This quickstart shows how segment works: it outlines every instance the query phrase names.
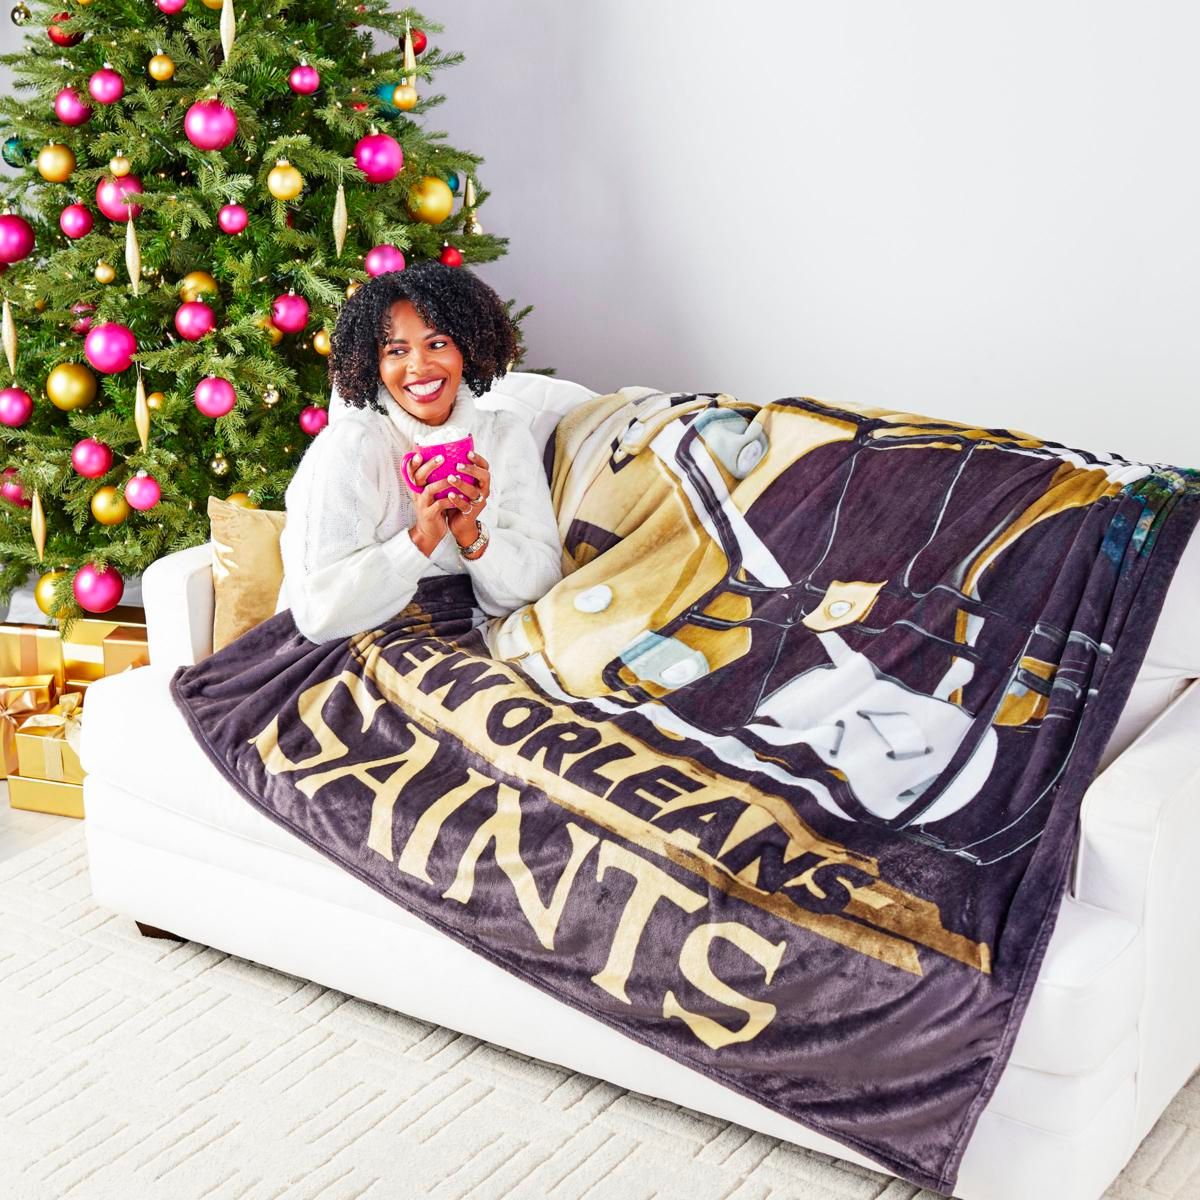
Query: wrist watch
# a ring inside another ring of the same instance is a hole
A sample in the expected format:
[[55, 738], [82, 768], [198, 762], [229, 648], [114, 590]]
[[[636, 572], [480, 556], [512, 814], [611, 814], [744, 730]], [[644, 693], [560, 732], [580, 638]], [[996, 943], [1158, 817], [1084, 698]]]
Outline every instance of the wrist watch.
[[461, 556], [468, 558], [484, 547], [489, 542], [489, 535], [486, 527], [481, 521], [477, 520], [477, 527], [479, 534], [475, 541], [468, 546], [459, 546], [459, 551]]

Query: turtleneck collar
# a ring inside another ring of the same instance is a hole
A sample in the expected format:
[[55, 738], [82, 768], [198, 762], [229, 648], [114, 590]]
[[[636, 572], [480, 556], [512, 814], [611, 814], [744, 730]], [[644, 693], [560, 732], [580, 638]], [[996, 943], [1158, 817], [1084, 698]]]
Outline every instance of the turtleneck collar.
[[[440, 427], [425, 423], [401, 407], [381, 382], [377, 396], [379, 403], [384, 407], [390, 421], [403, 434], [409, 445], [415, 445], [417, 434], [425, 434]], [[477, 411], [475, 397], [466, 383], [462, 381], [456, 394], [453, 406], [444, 424], [452, 424], [469, 431], [474, 431]]]

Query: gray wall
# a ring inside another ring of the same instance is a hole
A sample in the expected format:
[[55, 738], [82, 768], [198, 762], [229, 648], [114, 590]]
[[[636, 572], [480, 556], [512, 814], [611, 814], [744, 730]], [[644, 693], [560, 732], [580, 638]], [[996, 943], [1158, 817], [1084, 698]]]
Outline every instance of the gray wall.
[[[1200, 98], [1200, 7], [1152, 0], [1014, 0], [1006, 5], [937, 0], [717, 4], [712, 0], [440, 0], [427, 7], [468, 61], [439, 77], [447, 98], [428, 123], [488, 159], [480, 175], [494, 193], [480, 216], [487, 229], [511, 237], [509, 257], [480, 271], [501, 293], [538, 305], [527, 326], [531, 366], [547, 365], [600, 391], [635, 382], [670, 389], [720, 389], [757, 401], [798, 393], [1024, 429], [1081, 447], [1200, 466], [1200, 157], [1195, 150]], [[0, 41], [13, 45], [18, 30], [0, 17]]]

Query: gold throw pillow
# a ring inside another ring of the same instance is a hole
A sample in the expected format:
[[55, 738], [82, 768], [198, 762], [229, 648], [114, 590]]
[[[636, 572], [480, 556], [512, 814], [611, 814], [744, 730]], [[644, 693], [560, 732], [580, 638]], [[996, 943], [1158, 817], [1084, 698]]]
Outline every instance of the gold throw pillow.
[[283, 569], [279, 543], [286, 516], [285, 512], [246, 508], [210, 495], [207, 510], [210, 517], [215, 607], [213, 637], [213, 650], [218, 651], [255, 626], [273, 615], [283, 576]]

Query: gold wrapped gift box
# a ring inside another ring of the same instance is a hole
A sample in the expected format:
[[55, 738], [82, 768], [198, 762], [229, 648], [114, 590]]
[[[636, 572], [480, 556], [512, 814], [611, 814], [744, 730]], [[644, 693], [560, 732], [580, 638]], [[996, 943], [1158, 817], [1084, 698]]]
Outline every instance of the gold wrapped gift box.
[[0, 779], [18, 770], [16, 732], [21, 723], [32, 715], [46, 712], [54, 705], [56, 698], [55, 677], [50, 674], [0, 677]]
[[9, 804], [14, 808], [78, 818], [84, 817], [82, 784], [77, 784], [22, 777], [16, 774], [8, 776]]
[[49, 674], [53, 676], [58, 687], [63, 686], [66, 676], [63, 645], [57, 628], [28, 624], [0, 623], [0, 676], [31, 676]]
[[129, 606], [119, 606], [102, 615], [80, 618], [72, 624], [69, 635], [61, 643], [66, 677], [75, 680], [93, 681], [113, 672], [106, 667], [104, 644], [108, 637], [123, 629], [131, 629], [145, 638], [145, 609]]
[[142, 627], [121, 626], [106, 636], [102, 641], [103, 669], [104, 675], [113, 675], [131, 668], [143, 666], [149, 664], [149, 654], [146, 628]]
[[50, 711], [24, 718], [16, 732], [17, 770], [18, 776], [53, 782], [81, 784], [84, 776], [78, 755], [67, 738], [80, 718], [80, 695], [67, 693]]

